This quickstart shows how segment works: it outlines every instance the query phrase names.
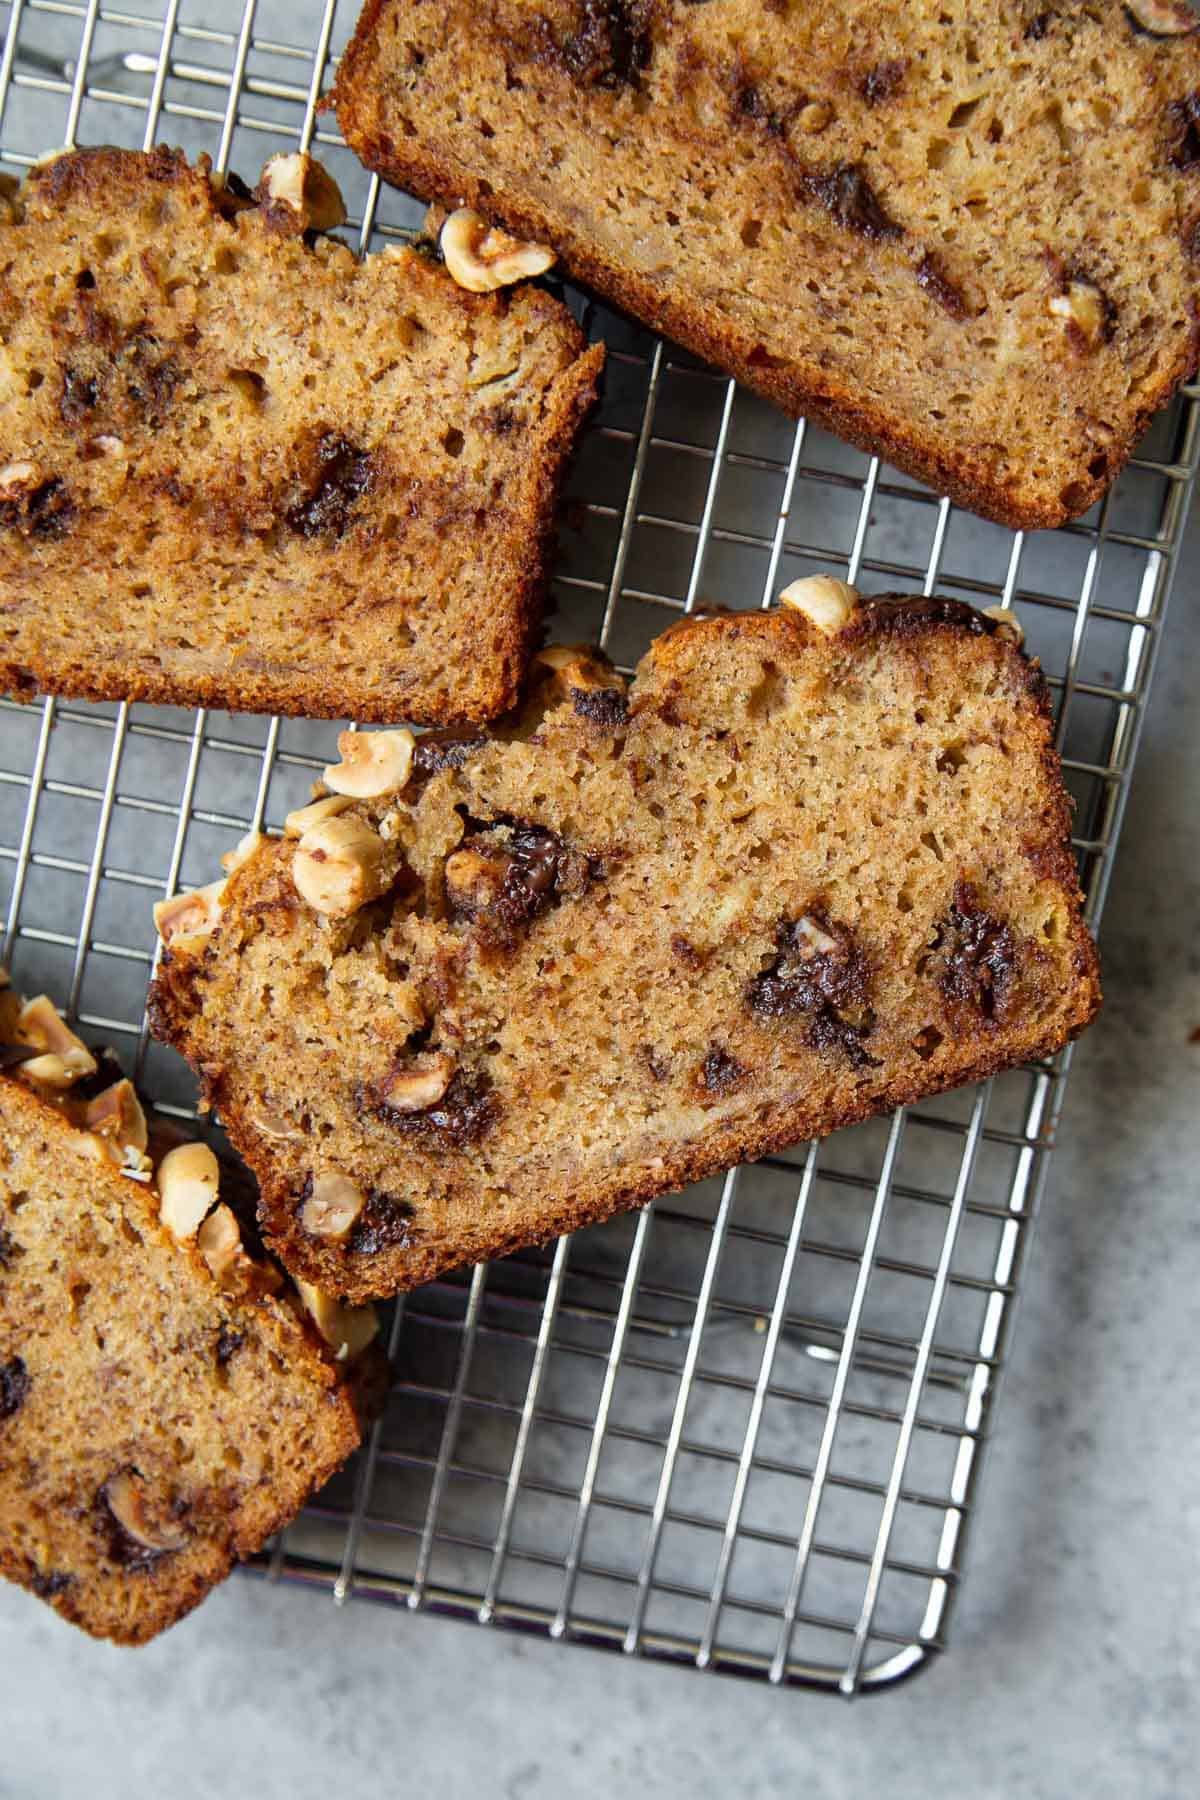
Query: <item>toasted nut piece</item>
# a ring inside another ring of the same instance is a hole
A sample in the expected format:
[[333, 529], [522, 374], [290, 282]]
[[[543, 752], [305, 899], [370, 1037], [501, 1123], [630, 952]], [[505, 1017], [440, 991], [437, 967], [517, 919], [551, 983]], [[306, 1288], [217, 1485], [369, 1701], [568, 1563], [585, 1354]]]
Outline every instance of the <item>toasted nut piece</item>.
[[249, 1114], [252, 1125], [265, 1137], [282, 1141], [300, 1141], [305, 1134], [282, 1115], [264, 1106], [252, 1107]]
[[378, 1317], [371, 1305], [351, 1308], [344, 1306], [332, 1296], [303, 1280], [295, 1277], [295, 1286], [302, 1302], [324, 1340], [334, 1351], [338, 1361], [350, 1361], [365, 1350], [379, 1332]]
[[505, 859], [486, 857], [471, 849], [462, 849], [453, 853], [445, 863], [443, 873], [446, 901], [453, 911], [475, 913], [484, 910], [493, 903], [503, 887], [508, 865]]
[[385, 846], [382, 839], [358, 818], [336, 817], [319, 822], [298, 840], [292, 864], [292, 878], [299, 893], [315, 910], [333, 918], [347, 916], [384, 892], [389, 884], [385, 864]]
[[194, 891], [184, 891], [156, 904], [153, 909], [155, 926], [164, 943], [174, 950], [194, 953], [203, 946], [219, 921], [225, 884], [223, 878]]
[[797, 123], [801, 131], [807, 134], [816, 134], [823, 130], [829, 123], [833, 116], [832, 109], [826, 101], [811, 101], [802, 108], [797, 116]]
[[188, 1540], [188, 1535], [179, 1523], [152, 1518], [147, 1507], [146, 1485], [136, 1470], [126, 1469], [109, 1478], [102, 1491], [109, 1511], [126, 1534], [150, 1551], [163, 1553], [180, 1550]]
[[405, 1113], [421, 1111], [435, 1104], [442, 1098], [450, 1084], [455, 1066], [453, 1058], [442, 1051], [391, 1071], [379, 1085], [379, 1094], [390, 1111]]
[[112, 1159], [142, 1174], [142, 1161], [148, 1145], [148, 1131], [145, 1116], [134, 1087], [128, 1079], [122, 1079], [104, 1090], [87, 1104], [84, 1116], [84, 1127], [104, 1141], [112, 1153]]
[[161, 1220], [178, 1242], [194, 1239], [202, 1222], [218, 1198], [220, 1170], [218, 1160], [209, 1146], [198, 1141], [179, 1145], [169, 1151], [159, 1166], [158, 1175]]
[[549, 247], [517, 239], [498, 229], [489, 227], [486, 220], [469, 208], [461, 208], [450, 214], [441, 230], [440, 247], [448, 270], [459, 286], [476, 293], [488, 292], [521, 280], [541, 275], [554, 266], [555, 254]]
[[341, 762], [324, 769], [323, 780], [335, 794], [357, 798], [372, 798], [396, 791], [406, 784], [411, 770], [415, 741], [412, 731], [400, 729], [369, 732], [342, 731], [337, 741]]
[[1151, 36], [1168, 37], [1189, 35], [1197, 30], [1200, 20], [1186, 0], [1126, 0], [1126, 10], [1135, 24]]
[[15, 461], [0, 469], [0, 497], [10, 499], [19, 494], [31, 491], [39, 485], [42, 479], [42, 471], [39, 465], [28, 461]]
[[196, 1236], [197, 1247], [215, 1279], [222, 1285], [232, 1285], [231, 1277], [251, 1272], [254, 1265], [243, 1249], [238, 1221], [228, 1205], [220, 1202], [200, 1224]]
[[823, 575], [799, 579], [791, 583], [779, 596], [780, 604], [801, 612], [822, 632], [830, 636], [843, 628], [853, 615], [859, 600], [858, 590], [847, 583], [832, 577]]
[[1013, 640], [1018, 646], [1023, 644], [1025, 635], [1023, 626], [1013, 609], [998, 605], [984, 609], [983, 616], [994, 622], [999, 634]]
[[337, 184], [320, 163], [305, 152], [272, 156], [265, 165], [256, 195], [259, 202], [286, 206], [299, 218], [301, 230], [330, 231], [342, 224], [347, 217], [344, 202]]
[[220, 861], [228, 876], [233, 874], [248, 862], [261, 846], [271, 841], [266, 835], [256, 830], [252, 830], [243, 835], [233, 850], [223, 854]]
[[1053, 295], [1047, 303], [1047, 311], [1063, 320], [1067, 327], [1077, 329], [1088, 347], [1094, 346], [1100, 339], [1105, 327], [1106, 313], [1104, 297], [1100, 289], [1092, 282], [1077, 279], [1069, 282], [1065, 293]]
[[837, 941], [820, 927], [818, 923], [809, 915], [805, 914], [796, 921], [796, 932], [803, 941], [803, 948], [796, 945], [802, 960], [808, 960], [817, 955], [835, 951], [838, 947]]
[[55, 1088], [68, 1087], [81, 1077], [93, 1075], [99, 1067], [90, 1050], [66, 1025], [50, 998], [43, 994], [27, 1002], [18, 1015], [16, 1029], [17, 1039], [45, 1053], [21, 1064], [20, 1073], [26, 1078]]
[[587, 646], [550, 645], [538, 652], [533, 659], [534, 675], [540, 670], [549, 672], [555, 687], [565, 695], [575, 692], [592, 692], [623, 689], [623, 684], [613, 669]]
[[311, 1191], [300, 1212], [300, 1222], [304, 1230], [316, 1236], [339, 1242], [348, 1236], [366, 1204], [362, 1191], [344, 1174], [331, 1169], [313, 1179]]
[[284, 831], [287, 838], [300, 838], [312, 827], [346, 810], [353, 803], [350, 795], [332, 794], [291, 812], [285, 818]]

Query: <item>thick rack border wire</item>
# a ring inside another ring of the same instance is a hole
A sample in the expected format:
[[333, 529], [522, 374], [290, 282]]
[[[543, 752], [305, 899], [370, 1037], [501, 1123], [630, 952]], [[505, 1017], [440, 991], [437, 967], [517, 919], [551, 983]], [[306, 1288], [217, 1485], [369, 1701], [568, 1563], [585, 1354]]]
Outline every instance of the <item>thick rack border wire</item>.
[[[1066, 1055], [728, 1175], [573, 1240], [431, 1285], [396, 1305], [388, 1325], [397, 1381], [362, 1454], [252, 1568], [262, 1575], [624, 1651], [848, 1693], [884, 1686], [930, 1662], [946, 1642], [1024, 1263], [1063, 1095]], [[701, 601], [763, 605], [794, 575], [830, 568], [869, 592], [898, 587], [1014, 606], [1051, 682], [1092, 926], [1103, 906], [1195, 463], [1197, 390], [1189, 390], [1156, 425], [1114, 493], [1082, 521], [1055, 534], [1013, 535], [974, 519], [873, 460], [781, 415], [636, 327], [567, 290], [587, 329], [610, 344], [605, 397], [580, 452], [564, 517], [552, 635], [597, 637], [626, 668], [663, 626]], [[181, 884], [209, 879], [216, 857], [251, 826], [278, 825], [330, 753], [334, 727], [163, 709], [0, 702], [0, 869], [7, 900], [3, 950], [22, 988], [55, 992], [93, 1039], [114, 1041], [162, 1109], [194, 1117], [194, 1089], [178, 1061], [148, 1040], [143, 1004], [156, 953], [150, 904]], [[360, 248], [412, 232], [421, 208], [365, 175], [317, 108], [354, 11], [313, 0], [250, 0], [244, 10], [166, 0], [145, 15], [58, 0], [15, 0], [0, 61], [0, 156], [15, 173], [61, 144], [178, 142], [252, 178], [268, 153], [312, 146], [341, 180]]]

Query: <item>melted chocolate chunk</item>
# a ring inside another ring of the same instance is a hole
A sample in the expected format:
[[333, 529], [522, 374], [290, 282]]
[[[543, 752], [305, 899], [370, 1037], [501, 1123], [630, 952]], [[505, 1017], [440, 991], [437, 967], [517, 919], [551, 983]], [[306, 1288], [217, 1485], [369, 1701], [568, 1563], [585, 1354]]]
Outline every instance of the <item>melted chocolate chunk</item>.
[[748, 118], [760, 124], [773, 136], [782, 136], [786, 129], [786, 119], [774, 110], [764, 98], [759, 87], [752, 83], [734, 87], [734, 114]]
[[1168, 106], [1168, 126], [1170, 141], [1168, 160], [1176, 169], [1189, 170], [1200, 162], [1200, 90], [1196, 90]]
[[592, 690], [572, 689], [572, 705], [576, 714], [604, 728], [615, 729], [626, 722], [628, 715], [628, 695], [622, 688]]
[[0, 1043], [0, 1070], [13, 1068], [41, 1054], [34, 1046], [21, 1043]]
[[467, 729], [441, 728], [427, 731], [418, 737], [414, 750], [410, 782], [424, 783], [433, 775], [446, 769], [460, 767], [488, 741], [484, 733]]
[[6, 1228], [0, 1225], [0, 1272], [6, 1271], [11, 1268], [19, 1256], [24, 1254], [23, 1248]]
[[0, 529], [17, 529], [24, 538], [46, 541], [59, 540], [67, 534], [75, 517], [76, 509], [65, 481], [57, 477], [52, 477], [18, 498], [0, 501]]
[[746, 1067], [719, 1045], [714, 1044], [710, 1047], [702, 1065], [700, 1078], [702, 1087], [707, 1093], [719, 1096], [727, 1094], [740, 1085], [748, 1073]]
[[614, 89], [626, 84], [636, 89], [641, 86], [641, 73], [650, 63], [653, 48], [650, 36], [651, 0], [583, 0], [581, 29], [566, 39], [562, 49], [562, 60], [572, 79], [581, 84]]
[[871, 967], [849, 927], [829, 919], [819, 904], [813, 904], [799, 919], [782, 919], [776, 931], [777, 957], [770, 967], [749, 982], [746, 997], [751, 1010], [764, 1019], [801, 1019], [805, 1022], [807, 1041], [818, 1049], [840, 1048], [857, 1067], [878, 1066], [863, 1048], [863, 1039], [870, 1034]]
[[98, 1046], [91, 1050], [97, 1064], [95, 1073], [78, 1079], [71, 1087], [72, 1100], [90, 1101], [124, 1078], [124, 1071], [113, 1049], [109, 1046]]
[[99, 383], [95, 376], [87, 373], [73, 365], [67, 364], [63, 371], [59, 409], [64, 422], [70, 425], [77, 425], [87, 418], [97, 407], [100, 397]]
[[348, 1248], [353, 1253], [374, 1254], [386, 1249], [408, 1247], [412, 1237], [411, 1223], [415, 1215], [412, 1205], [387, 1193], [374, 1189], [369, 1192], [366, 1204], [348, 1239]]
[[1025, 28], [1022, 36], [1029, 41], [1039, 41], [1045, 37], [1054, 16], [1051, 11], [1041, 11], [1033, 16]]
[[61, 1593], [75, 1581], [74, 1575], [68, 1572], [35, 1570], [30, 1576], [29, 1585], [33, 1593], [44, 1600], [49, 1600]]
[[26, 1366], [20, 1357], [15, 1357], [4, 1363], [0, 1363], [0, 1423], [14, 1416], [26, 1402], [32, 1382]]
[[826, 172], [811, 172], [802, 177], [801, 192], [824, 207], [839, 225], [872, 242], [892, 240], [903, 236], [903, 227], [889, 216], [859, 164], [843, 163]]
[[976, 636], [994, 635], [998, 624], [964, 602], [933, 596], [906, 596], [898, 599], [868, 599], [860, 607], [849, 629], [867, 634], [904, 639], [947, 624]]
[[163, 422], [183, 378], [181, 368], [172, 356], [163, 354], [159, 340], [149, 333], [139, 333], [131, 339], [120, 359], [124, 369], [126, 394], [130, 402], [143, 415], [150, 428], [158, 428]]
[[234, 1355], [245, 1343], [245, 1334], [233, 1329], [226, 1324], [222, 1324], [219, 1330], [216, 1343], [215, 1353], [218, 1366], [225, 1367]]
[[933, 252], [926, 252], [917, 267], [916, 278], [919, 286], [956, 321], [970, 317], [970, 310], [962, 291], [944, 272], [939, 258]]
[[370, 454], [361, 450], [336, 433], [326, 432], [317, 442], [317, 480], [310, 497], [289, 510], [285, 516], [291, 529], [306, 538], [325, 536], [340, 538], [352, 524], [355, 506], [372, 485], [373, 465]]
[[881, 62], [866, 72], [859, 84], [859, 90], [866, 104], [870, 107], [882, 104], [892, 98], [902, 85], [907, 68], [907, 62], [903, 59], [892, 59]]
[[423, 1147], [434, 1149], [459, 1149], [478, 1142], [499, 1116], [499, 1104], [491, 1090], [491, 1079], [483, 1071], [473, 1075], [461, 1070], [456, 1073], [441, 1100], [430, 1107], [416, 1112], [401, 1112], [394, 1108], [375, 1090], [359, 1089], [357, 1103], [391, 1126], [413, 1138]]
[[478, 857], [494, 871], [494, 879], [479, 901], [462, 905], [455, 916], [477, 919], [489, 934], [505, 944], [560, 898], [581, 895], [592, 880], [604, 878], [600, 862], [568, 847], [559, 835], [544, 827], [502, 814], [490, 823], [467, 817], [468, 832], [458, 849]]
[[1016, 972], [1017, 946], [1012, 929], [985, 909], [970, 882], [960, 880], [956, 885], [950, 913], [939, 926], [933, 950], [940, 955], [939, 986], [950, 1008], [966, 1009], [992, 1023], [1003, 1021], [1011, 997]]

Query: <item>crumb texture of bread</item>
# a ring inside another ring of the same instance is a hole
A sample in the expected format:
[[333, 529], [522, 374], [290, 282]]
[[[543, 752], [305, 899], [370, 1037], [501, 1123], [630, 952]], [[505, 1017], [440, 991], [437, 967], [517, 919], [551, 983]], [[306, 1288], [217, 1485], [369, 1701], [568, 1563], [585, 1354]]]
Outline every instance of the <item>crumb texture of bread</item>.
[[0, 1078], [0, 1571], [93, 1635], [126, 1644], [143, 1643], [187, 1613], [239, 1559], [259, 1549], [356, 1448], [360, 1434], [350, 1387], [289, 1304], [266, 1291], [237, 1296], [220, 1288], [194, 1246], [176, 1244], [159, 1221], [154, 1191], [94, 1156], [96, 1140], [14, 1079]]
[[[443, 1270], [547, 1239], [745, 1160], [1059, 1048], [1089, 1021], [1100, 1001], [1095, 952], [1085, 927], [1045, 686], [1037, 667], [978, 613], [953, 601], [898, 599], [866, 603], [830, 634], [788, 608], [687, 620], [652, 645], [630, 688], [596, 653], [542, 652], [524, 708], [491, 732], [421, 739], [405, 789], [344, 811], [375, 835], [388, 890], [341, 917], [318, 915], [296, 891], [294, 839], [265, 841], [229, 882], [220, 916], [204, 943], [165, 952], [151, 1000], [155, 1032], [191, 1059], [233, 1140], [260, 1179], [263, 1232], [290, 1269], [354, 1299], [412, 1286]], [[313, 1183], [342, 1175], [357, 1184], [365, 1205], [337, 1242], [305, 1228]]]
[[1085, 510], [1116, 476], [1149, 418], [1196, 366], [1200, 180], [1200, 43], [1186, 6], [1141, 7], [1154, 33], [1120, 0], [1077, 5], [1057, 0], [921, 0], [917, 5], [748, 0], [368, 0], [333, 91], [344, 137], [372, 170], [428, 198], [473, 205], [513, 230], [549, 243], [575, 277], [784, 406], [883, 456], [974, 510], [1015, 527], [1052, 526]]
[[162, 148], [146, 153], [100, 148], [64, 154], [38, 168], [0, 206], [0, 676], [4, 688], [330, 717], [437, 722], [493, 717], [515, 703], [538, 625], [557, 489], [602, 361], [557, 299], [534, 288], [469, 295], [427, 251], [397, 246], [359, 260], [340, 240], [302, 229], [298, 213]]

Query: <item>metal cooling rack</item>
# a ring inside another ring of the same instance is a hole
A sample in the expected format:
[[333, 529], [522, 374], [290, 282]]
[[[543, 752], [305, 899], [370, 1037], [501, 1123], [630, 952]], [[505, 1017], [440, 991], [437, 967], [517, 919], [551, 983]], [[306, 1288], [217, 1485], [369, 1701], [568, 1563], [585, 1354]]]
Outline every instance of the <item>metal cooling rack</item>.
[[[1021, 1274], [1063, 1095], [1065, 1055], [745, 1169], [552, 1248], [432, 1284], [396, 1307], [389, 1331], [398, 1379], [368, 1447], [256, 1566], [269, 1577], [681, 1662], [851, 1692], [895, 1682], [944, 1648]], [[1115, 492], [1083, 521], [1055, 534], [1014, 535], [964, 515], [902, 476], [769, 407], [622, 320], [568, 292], [587, 329], [610, 344], [606, 395], [577, 460], [562, 538], [554, 635], [598, 638], [626, 668], [670, 620], [702, 598], [753, 607], [800, 573], [830, 568], [869, 592], [898, 587], [1015, 606], [1053, 686], [1091, 924], [1103, 903], [1196, 457], [1196, 389], [1159, 420]], [[174, 710], [0, 702], [0, 869], [7, 905], [3, 949], [22, 987], [61, 995], [92, 1037], [116, 1042], [161, 1107], [191, 1117], [194, 1089], [180, 1062], [148, 1040], [142, 1004], [156, 949], [149, 908], [160, 895], [210, 878], [218, 855], [251, 825], [278, 825], [331, 754], [335, 727]], [[411, 231], [422, 209], [365, 174], [315, 107], [357, 8], [280, 0], [234, 5], [155, 0], [137, 11], [59, 0], [13, 0], [0, 65], [0, 156], [14, 170], [65, 142], [181, 143], [251, 177], [275, 149], [314, 146], [341, 181], [363, 247]]]

